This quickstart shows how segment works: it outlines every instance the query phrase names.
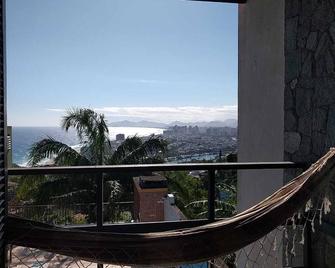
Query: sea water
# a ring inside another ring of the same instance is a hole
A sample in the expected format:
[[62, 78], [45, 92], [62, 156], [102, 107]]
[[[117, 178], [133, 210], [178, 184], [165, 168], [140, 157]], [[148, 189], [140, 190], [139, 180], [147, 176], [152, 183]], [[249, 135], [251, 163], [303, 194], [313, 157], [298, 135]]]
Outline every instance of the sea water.
[[[64, 143], [70, 146], [74, 146], [79, 144], [79, 141], [74, 130], [71, 129], [67, 132], [58, 127], [13, 127], [12, 139], [13, 153], [13, 163], [21, 165], [26, 165], [27, 161], [27, 155], [32, 145], [40, 140], [45, 138], [50, 137], [56, 140]], [[162, 134], [164, 129], [156, 128], [125, 127], [109, 127], [110, 140], [114, 140], [117, 134], [125, 134], [126, 137], [135, 135], [142, 136], [147, 136], [153, 134]]]

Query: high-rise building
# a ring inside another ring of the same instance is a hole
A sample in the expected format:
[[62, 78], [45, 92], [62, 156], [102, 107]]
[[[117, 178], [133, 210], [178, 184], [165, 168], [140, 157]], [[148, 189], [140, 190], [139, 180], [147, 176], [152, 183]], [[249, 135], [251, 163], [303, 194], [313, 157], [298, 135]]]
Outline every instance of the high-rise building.
[[7, 165], [8, 167], [12, 167], [12, 126], [7, 126]]

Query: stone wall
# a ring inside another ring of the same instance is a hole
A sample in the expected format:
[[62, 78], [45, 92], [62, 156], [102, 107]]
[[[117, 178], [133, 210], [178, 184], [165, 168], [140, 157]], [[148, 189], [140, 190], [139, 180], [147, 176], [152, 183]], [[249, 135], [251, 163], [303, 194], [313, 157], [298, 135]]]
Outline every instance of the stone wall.
[[[285, 111], [284, 126], [284, 136], [285, 160], [300, 162], [313, 162], [325, 153], [329, 147], [335, 146], [335, 0], [286, 0], [285, 13], [285, 96], [284, 107]], [[318, 232], [312, 236], [312, 253], [313, 267], [335, 267], [335, 238], [323, 232], [319, 228]], [[327, 220], [330, 225], [335, 223], [334, 208], [332, 213]], [[286, 180], [292, 177], [287, 173]]]
[[6, 143], [6, 112], [5, 105], [6, 101], [5, 80], [5, 56], [4, 33], [5, 29], [4, 22], [4, 11], [5, 9], [3, 0], [0, 0], [0, 57], [0, 268], [5, 267], [6, 254], [5, 249], [5, 244], [4, 237], [5, 239], [4, 228], [7, 204], [6, 203], [6, 157], [5, 153]]
[[327, 151], [329, 147], [335, 145], [335, 64], [334, 60], [335, 54], [335, 1], [329, 0], [288, 0], [286, 5], [285, 58], [286, 56], [285, 81], [285, 156], [286, 160], [300, 161], [306, 161], [310, 162], [314, 161]]

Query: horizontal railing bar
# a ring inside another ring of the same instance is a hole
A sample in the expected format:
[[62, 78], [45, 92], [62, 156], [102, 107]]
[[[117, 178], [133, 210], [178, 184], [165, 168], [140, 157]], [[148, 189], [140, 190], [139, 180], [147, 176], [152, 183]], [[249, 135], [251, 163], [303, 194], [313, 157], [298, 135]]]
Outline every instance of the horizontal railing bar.
[[[123, 223], [105, 223], [100, 231], [101, 232], [129, 233], [140, 233], [157, 232], [174, 230], [179, 229], [196, 227], [201, 226], [205, 224], [212, 223], [213, 221], [206, 219], [195, 219], [193, 220], [172, 221], [150, 222], [145, 222]], [[95, 224], [71, 224], [69, 225], [61, 225], [62, 227], [72, 229], [78, 229], [86, 231], [97, 231], [97, 228]], [[217, 218], [214, 221], [224, 220], [225, 218]], [[288, 222], [288, 226], [292, 224], [291, 222]]]
[[[170, 221], [154, 222], [146, 222], [124, 223], [120, 223], [104, 224], [100, 232], [106, 232], [127, 233], [140, 233], [157, 232], [174, 230], [179, 229], [197, 227], [212, 222], [207, 219], [198, 219], [196, 220]], [[68, 225], [64, 226], [65, 228], [85, 230], [86, 231], [97, 231], [96, 225], [90, 224], [85, 225]]]
[[[37, 208], [52, 207], [56, 207], [60, 205], [54, 204], [40, 204], [36, 205], [32, 204], [27, 204], [29, 205], [8, 205], [8, 208], [14, 209], [27, 208]], [[111, 205], [109, 204], [116, 205], [130, 205], [134, 204], [134, 201], [118, 201], [120, 202], [115, 202], [111, 203], [107, 202], [104, 202], [103, 205]], [[71, 203], [70, 206], [94, 206], [97, 204], [93, 202], [89, 202], [91, 203]], [[0, 210], [0, 215], [1, 213], [1, 208]]]
[[234, 163], [198, 163], [176, 164], [153, 164], [131, 165], [112, 165], [90, 166], [73, 166], [51, 167], [33, 167], [11, 168], [8, 169], [8, 175], [32, 175], [55, 174], [67, 174], [100, 173], [130, 173], [135, 172], [158, 171], [170, 171], [213, 170], [230, 170], [253, 169], [275, 169], [298, 168], [305, 168], [306, 164], [302, 163], [286, 162], [238, 162]]

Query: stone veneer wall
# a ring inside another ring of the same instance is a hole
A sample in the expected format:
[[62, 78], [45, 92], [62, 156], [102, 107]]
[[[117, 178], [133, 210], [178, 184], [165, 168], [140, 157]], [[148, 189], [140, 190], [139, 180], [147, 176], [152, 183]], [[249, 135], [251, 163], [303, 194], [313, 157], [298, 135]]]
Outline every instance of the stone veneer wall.
[[[325, 153], [329, 147], [335, 146], [335, 0], [286, 0], [285, 13], [285, 99], [284, 137], [285, 160], [300, 162], [313, 162]], [[320, 230], [325, 227], [319, 227], [317, 233], [312, 235], [312, 257], [313, 263], [311, 267], [335, 267], [335, 238], [330, 235], [328, 231]], [[329, 226], [335, 223], [335, 208], [327, 219]], [[287, 173], [286, 180], [290, 179], [291, 175]], [[333, 203], [335, 207], [335, 201], [333, 197]]]
[[5, 74], [5, 36], [4, 31], [5, 33], [5, 21], [4, 17], [5, 11], [4, 0], [0, 0], [0, 58], [0, 268], [5, 267], [6, 255], [5, 230], [5, 220], [7, 203], [6, 200], [6, 189], [7, 185], [6, 178], [7, 177], [6, 170], [6, 157], [5, 153], [6, 143], [6, 105]]

